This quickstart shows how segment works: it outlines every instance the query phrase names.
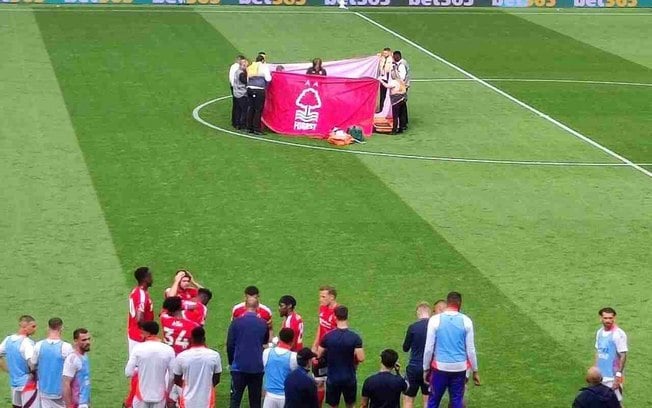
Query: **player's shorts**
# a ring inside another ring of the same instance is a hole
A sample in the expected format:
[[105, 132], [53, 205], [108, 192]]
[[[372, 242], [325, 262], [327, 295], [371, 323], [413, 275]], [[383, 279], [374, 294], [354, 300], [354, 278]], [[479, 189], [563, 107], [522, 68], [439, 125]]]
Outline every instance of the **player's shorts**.
[[286, 396], [273, 394], [268, 392], [265, 395], [263, 403], [262, 408], [284, 408], [285, 404], [285, 397]]
[[[623, 398], [623, 387], [621, 383], [621, 386], [616, 389], [614, 389], [614, 393], [615, 393], [619, 402], [622, 402]], [[613, 389], [614, 381], [613, 379], [609, 379], [607, 380], [603, 380], [602, 384], [609, 387]]]
[[351, 405], [356, 402], [357, 388], [357, 382], [353, 381], [352, 383], [344, 384], [335, 384], [328, 382], [326, 384], [325, 401], [327, 405], [334, 406], [338, 406], [340, 402], [340, 397], [343, 397], [345, 404]]
[[136, 397], [133, 400], [132, 408], [165, 408], [166, 406], [166, 399], [156, 402], [146, 402], [142, 401]]
[[25, 408], [33, 408], [39, 406], [39, 400], [35, 384], [34, 382], [29, 382], [26, 386], [22, 387], [11, 387], [11, 395], [12, 405], [19, 406]]
[[41, 396], [40, 399], [40, 407], [43, 408], [65, 408], [65, 404], [63, 399], [62, 398], [56, 399], [52, 399]]
[[420, 389], [422, 395], [429, 395], [429, 385], [423, 381], [423, 371], [421, 367], [410, 366], [408, 365], [406, 369], [406, 379], [408, 383], [408, 387], [404, 394], [409, 397], [414, 398], [418, 393]]
[[313, 374], [315, 378], [324, 377], [326, 377], [328, 369], [327, 368], [327, 362], [325, 356], [322, 356], [322, 357], [318, 359], [318, 363], [317, 364], [313, 364], [312, 369]]

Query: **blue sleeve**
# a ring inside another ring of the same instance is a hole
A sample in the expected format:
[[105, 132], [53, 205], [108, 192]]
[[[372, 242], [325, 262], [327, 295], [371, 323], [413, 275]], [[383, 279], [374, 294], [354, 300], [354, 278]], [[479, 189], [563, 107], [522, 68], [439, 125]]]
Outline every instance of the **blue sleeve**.
[[406, 334], [403, 345], [403, 351], [406, 352], [410, 351], [411, 347], [412, 347], [413, 337], [413, 329], [412, 325], [410, 326], [409, 326], [406, 332]]
[[235, 336], [236, 332], [235, 325], [236, 319], [230, 325], [228, 330], [227, 341], [227, 354], [229, 366], [233, 364], [235, 348]]

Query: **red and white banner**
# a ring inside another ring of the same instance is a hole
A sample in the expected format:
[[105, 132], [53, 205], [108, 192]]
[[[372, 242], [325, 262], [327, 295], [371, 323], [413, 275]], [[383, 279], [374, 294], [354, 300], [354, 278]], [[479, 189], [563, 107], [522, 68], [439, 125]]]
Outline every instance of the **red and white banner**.
[[345, 130], [351, 126], [360, 126], [367, 137], [373, 130], [373, 121], [379, 86], [376, 78], [365, 78], [355, 79], [336, 77], [308, 75], [284, 72], [273, 72], [271, 82], [268, 88], [262, 119], [265, 125], [276, 133], [287, 135], [307, 135], [326, 138], [334, 127]]

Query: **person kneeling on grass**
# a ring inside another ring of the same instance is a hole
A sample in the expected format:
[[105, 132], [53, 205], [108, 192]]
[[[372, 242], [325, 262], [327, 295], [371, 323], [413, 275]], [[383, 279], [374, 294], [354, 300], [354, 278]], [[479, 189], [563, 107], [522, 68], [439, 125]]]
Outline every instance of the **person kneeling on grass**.
[[401, 80], [397, 71], [392, 69], [389, 80], [387, 80], [383, 77], [380, 78], [381, 85], [390, 90], [390, 98], [392, 106], [392, 113], [393, 119], [392, 134], [400, 134], [405, 130], [406, 122], [406, 90], [405, 83]]

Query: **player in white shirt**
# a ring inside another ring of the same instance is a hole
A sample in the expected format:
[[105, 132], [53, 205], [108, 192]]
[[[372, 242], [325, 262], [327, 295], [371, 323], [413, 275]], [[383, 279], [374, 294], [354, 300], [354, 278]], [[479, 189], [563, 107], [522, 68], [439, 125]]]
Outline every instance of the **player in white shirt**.
[[0, 358], [4, 359], [3, 363], [5, 371], [8, 371], [10, 383], [12, 403], [13, 407], [32, 407], [37, 400], [36, 389], [33, 379], [31, 361], [34, 350], [34, 343], [30, 336], [34, 334], [37, 326], [34, 318], [28, 315], [24, 315], [19, 318], [19, 328], [18, 332], [5, 338], [0, 345]]
[[184, 408], [215, 408], [215, 387], [220, 381], [220, 376], [222, 371], [221, 358], [218, 352], [206, 347], [204, 327], [198, 327], [192, 330], [191, 339], [191, 347], [177, 355], [174, 366], [174, 383], [182, 388], [180, 399], [180, 406]]
[[48, 333], [46, 339], [37, 342], [34, 348], [34, 352], [31, 359], [31, 365], [35, 368], [38, 373], [38, 388], [41, 408], [65, 408], [62, 389], [62, 375], [65, 358], [74, 351], [72, 345], [62, 340], [63, 321], [59, 318], [51, 318], [48, 322]]
[[138, 372], [138, 382], [132, 408], [165, 408], [172, 383], [172, 370], [175, 354], [172, 347], [162, 342], [157, 336], [159, 332], [159, 324], [153, 321], [140, 323], [145, 341], [136, 345], [133, 349], [125, 369], [125, 376], [131, 377]]
[[613, 389], [619, 401], [622, 401], [622, 392], [623, 374], [627, 357], [628, 348], [627, 341], [627, 336], [625, 332], [616, 325], [616, 312], [612, 307], [607, 307], [600, 310], [599, 313], [603, 327], [597, 331], [595, 344], [596, 352], [595, 364], [599, 369], [603, 378], [602, 383], [607, 386]]

